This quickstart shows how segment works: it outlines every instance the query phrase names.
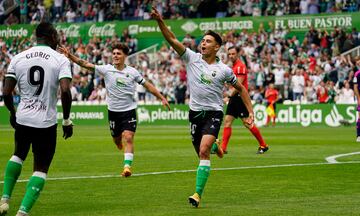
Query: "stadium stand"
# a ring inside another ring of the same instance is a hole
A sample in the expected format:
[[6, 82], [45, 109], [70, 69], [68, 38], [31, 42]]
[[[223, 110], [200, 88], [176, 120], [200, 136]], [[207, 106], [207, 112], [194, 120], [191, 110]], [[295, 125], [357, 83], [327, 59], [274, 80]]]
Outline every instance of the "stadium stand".
[[[289, 37], [289, 29], [269, 29], [259, 28], [256, 32], [240, 31], [229, 31], [223, 34], [224, 45], [219, 53], [220, 57], [225, 63], [229, 63], [226, 56], [227, 48], [234, 45], [242, 48], [242, 58], [249, 68], [249, 92], [255, 102], [262, 103], [265, 90], [270, 83], [274, 83], [281, 93], [281, 102], [290, 103], [354, 103], [353, 83], [352, 79], [355, 72], [360, 69], [360, 64], [358, 52], [360, 43], [360, 34], [355, 27], [350, 31], [336, 27], [329, 31], [311, 28], [301, 40], [294, 36]], [[72, 42], [66, 38], [64, 32], [60, 31], [61, 39], [61, 44], [69, 48], [80, 57], [94, 63], [101, 64], [107, 64], [111, 62], [111, 53], [109, 48], [113, 42], [124, 42], [130, 47], [129, 63], [137, 68], [173, 103], [186, 103], [188, 96], [186, 88], [186, 70], [176, 53], [164, 43], [138, 52], [138, 45], [139, 41], [126, 30], [120, 35], [116, 35], [111, 38], [104, 39], [93, 37], [87, 44], [81, 40]], [[1, 15], [4, 22], [12, 16], [13, 23], [36, 23], [44, 16], [55, 22], [76, 22], [120, 20], [144, 20], [149, 19], [150, 1], [121, 1], [117, 3], [113, 1], [64, 1], [60, 0], [50, 1], [30, 1], [22, 0], [16, 2], [20, 7], [7, 6], [7, 10], [0, 10], [12, 15]], [[300, 1], [265, 1], [261, 0], [247, 1], [214, 1], [215, 8], [202, 9], [203, 5], [212, 1], [208, 0], [200, 1], [193, 0], [191, 6], [184, 1], [154, 1], [158, 10], [162, 12], [165, 17], [173, 19], [199, 17], [247, 16], [297, 14], [305, 14], [359, 11], [359, 1], [347, 1], [343, 3], [332, 1], [304, 0]], [[106, 92], [102, 78], [89, 73], [74, 64], [72, 70], [74, 75], [72, 91], [74, 101], [104, 101], [106, 97]], [[13, 40], [11, 44], [6, 44], [4, 40], [0, 37], [0, 95], [5, 72], [11, 58], [17, 53], [32, 46], [35, 38], [17, 39]], [[140, 103], [154, 103], [155, 99], [139, 86], [137, 90]], [[195, 37], [187, 34], [182, 41], [189, 49], [196, 50], [198, 42]], [[18, 9], [20, 13], [8, 13]], [[229, 90], [225, 88], [224, 95]]]

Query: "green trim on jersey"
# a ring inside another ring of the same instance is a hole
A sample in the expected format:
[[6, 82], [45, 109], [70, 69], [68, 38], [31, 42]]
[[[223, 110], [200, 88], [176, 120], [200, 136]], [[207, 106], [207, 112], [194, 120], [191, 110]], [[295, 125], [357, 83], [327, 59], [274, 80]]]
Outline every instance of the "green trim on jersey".
[[111, 64], [117, 71], [121, 72], [127, 67], [129, 67], [125, 64], [124, 63], [124, 68], [121, 70], [117, 69], [115, 65]]
[[5, 75], [5, 78], [11, 78], [15, 80], [16, 82], [17, 80], [15, 75], [7, 75], [9, 74]]
[[51, 47], [49, 45], [43, 44], [38, 44], [34, 46], [44, 46]]

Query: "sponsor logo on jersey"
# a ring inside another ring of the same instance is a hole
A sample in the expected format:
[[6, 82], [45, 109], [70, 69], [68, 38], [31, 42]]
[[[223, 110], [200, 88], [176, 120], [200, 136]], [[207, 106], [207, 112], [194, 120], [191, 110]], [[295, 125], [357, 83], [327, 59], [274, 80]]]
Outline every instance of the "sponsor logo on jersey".
[[212, 81], [211, 77], [206, 74], [202, 73], [200, 76], [200, 82], [206, 85], [210, 85], [212, 82]]
[[46, 105], [43, 101], [36, 99], [35, 100], [31, 99], [22, 99], [22, 101], [24, 104], [24, 105], [22, 109], [25, 110], [30, 110], [41, 111], [45, 111], [47, 110], [47, 106]]
[[116, 85], [120, 87], [125, 87], [126, 85], [125, 81], [120, 78], [117, 78], [116, 81]]

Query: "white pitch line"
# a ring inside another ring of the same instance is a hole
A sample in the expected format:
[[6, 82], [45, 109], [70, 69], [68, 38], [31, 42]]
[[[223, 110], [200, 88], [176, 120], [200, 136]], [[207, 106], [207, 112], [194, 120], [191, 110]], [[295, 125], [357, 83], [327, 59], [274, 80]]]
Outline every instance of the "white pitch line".
[[360, 152], [354, 152], [350, 153], [342, 154], [330, 156], [325, 158], [327, 162], [332, 164], [337, 163], [341, 163], [336, 160], [336, 158], [338, 158], [348, 156], [359, 154], [360, 154]]
[[[336, 163], [320, 162], [319, 163], [315, 163], [293, 164], [272, 165], [256, 166], [240, 167], [218, 168], [212, 168], [212, 170], [220, 171], [233, 170], [255, 169], [270, 168], [288, 167], [307, 166], [328, 165], [333, 165]], [[82, 176], [58, 177], [48, 178], [45, 180], [50, 181], [66, 180], [81, 179], [91, 179], [112, 178], [119, 178], [123, 176], [119, 175], [100, 175], [98, 176]], [[150, 172], [133, 174], [132, 176], [141, 176], [160, 175], [167, 174], [182, 173], [195, 172], [198, 170], [171, 170], [173, 171], [168, 171]], [[338, 162], [335, 164], [353, 164], [360, 163], [360, 161], [350, 161], [346, 162]], [[16, 182], [28, 182], [28, 179], [24, 179], [23, 180], [19, 180]], [[0, 181], [0, 185], [4, 183], [4, 181]]]

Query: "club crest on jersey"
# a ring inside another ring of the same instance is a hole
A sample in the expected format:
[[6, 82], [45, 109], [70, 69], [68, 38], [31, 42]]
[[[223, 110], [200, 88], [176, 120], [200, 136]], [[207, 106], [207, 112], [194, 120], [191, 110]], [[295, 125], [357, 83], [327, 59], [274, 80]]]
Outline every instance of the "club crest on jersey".
[[125, 81], [120, 78], [117, 78], [116, 81], [116, 85], [120, 87], [125, 87], [126, 85]]
[[212, 77], [216, 77], [216, 71], [213, 71], [212, 73]]
[[204, 84], [209, 85], [212, 83], [212, 79], [209, 75], [202, 73], [200, 77], [200, 82]]

